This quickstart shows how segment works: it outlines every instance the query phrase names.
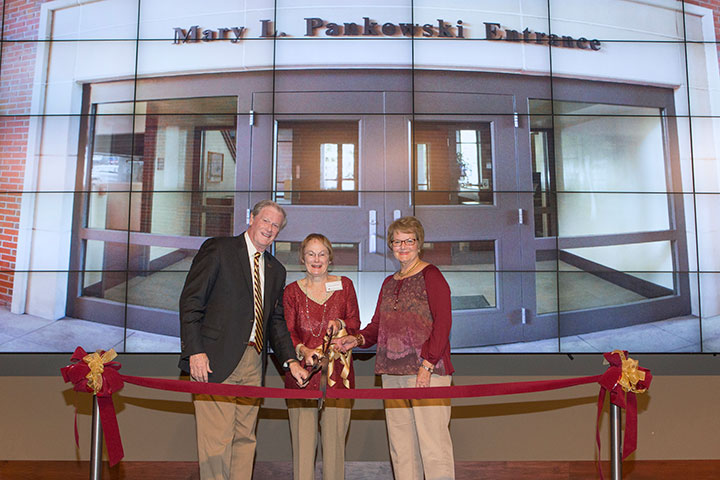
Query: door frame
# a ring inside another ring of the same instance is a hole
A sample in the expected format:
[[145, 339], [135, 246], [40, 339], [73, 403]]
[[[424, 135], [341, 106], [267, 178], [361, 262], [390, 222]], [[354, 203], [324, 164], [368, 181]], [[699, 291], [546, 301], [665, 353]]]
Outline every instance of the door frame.
[[[82, 241], [102, 237], [136, 245], [154, 245], [197, 249], [206, 238], [158, 235], [127, 232], [81, 231], [85, 216], [84, 207], [87, 196], [84, 189], [92, 149], [89, 136], [91, 104], [109, 101], [138, 101], [205, 96], [236, 96], [238, 100], [236, 184], [234, 234], [245, 230], [248, 208], [257, 200], [267, 198], [273, 193], [272, 168], [260, 171], [258, 163], [272, 164], [272, 157], [244, 156], [239, 152], [253, 151], [253, 130], [262, 119], [300, 118], [300, 114], [332, 119], [332, 115], [314, 108], [306, 112], [284, 111], [283, 94], [300, 92], [315, 100], [319, 91], [337, 91], [333, 112], [346, 111], [360, 118], [373, 119], [384, 118], [383, 133], [389, 124], [394, 131], [407, 130], [407, 121], [438, 113], [425, 110], [416, 102], [424, 92], [510, 95], [514, 97], [513, 112], [481, 112], [506, 116], [503, 121], [514, 121], [517, 205], [529, 221], [519, 226], [521, 258], [518, 271], [524, 274], [518, 292], [527, 315], [515, 319], [523, 330], [521, 339], [526, 341], [582, 333], [590, 324], [592, 330], [612, 328], [690, 313], [690, 288], [683, 200], [681, 191], [679, 153], [673, 91], [669, 88], [512, 74], [378, 69], [371, 71], [326, 71], [317, 70], [215, 74], [112, 82], [84, 86], [75, 207], [67, 311], [74, 316], [161, 333], [177, 333], [177, 313], [80, 297], [78, 289], [82, 268]], [[635, 232], [621, 236], [566, 237], [534, 237], [528, 99], [544, 99], [657, 107], [663, 110], [670, 229], [654, 232]], [[555, 250], [590, 245], [612, 245], [620, 243], [639, 243], [653, 240], [673, 241], [673, 266], [676, 289], [673, 296], [602, 309], [535, 315], [535, 255], [538, 250]], [[397, 158], [410, 158], [409, 142], [386, 142], [376, 145], [364, 145], [365, 130], [361, 119], [359, 158], [373, 146], [379, 154], [381, 171], [388, 172], [382, 179], [359, 172], [358, 190], [376, 192], [384, 200], [373, 199], [371, 203], [378, 205], [377, 246], [377, 260], [373, 267], [387, 271], [395, 268], [382, 240], [385, 228], [394, 217], [394, 208], [389, 208], [387, 197], [402, 181], [406, 186], [399, 195], [407, 197], [413, 186], [409, 174], [398, 173], [388, 167]], [[360, 104], [354, 101], [358, 92], [375, 92], [374, 101]], [[279, 236], [280, 240], [299, 234], [300, 222], [294, 227], [291, 213], [290, 228]], [[272, 153], [274, 127], [263, 140]], [[489, 344], [490, 333], [480, 333], [478, 345]], [[416, 206], [400, 207], [402, 215], [416, 213]], [[366, 208], [361, 221], [367, 221], [367, 204], [360, 203], [357, 209]], [[458, 103], [448, 106], [451, 111], [458, 107]]]

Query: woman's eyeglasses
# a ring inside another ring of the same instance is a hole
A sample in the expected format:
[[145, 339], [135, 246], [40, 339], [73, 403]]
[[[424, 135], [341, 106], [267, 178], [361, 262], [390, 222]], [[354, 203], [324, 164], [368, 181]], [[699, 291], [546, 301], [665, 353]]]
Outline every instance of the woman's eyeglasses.
[[392, 248], [398, 248], [403, 245], [410, 247], [414, 246], [417, 242], [417, 239], [411, 238], [410, 239], [400, 240], [394, 240], [391, 242]]

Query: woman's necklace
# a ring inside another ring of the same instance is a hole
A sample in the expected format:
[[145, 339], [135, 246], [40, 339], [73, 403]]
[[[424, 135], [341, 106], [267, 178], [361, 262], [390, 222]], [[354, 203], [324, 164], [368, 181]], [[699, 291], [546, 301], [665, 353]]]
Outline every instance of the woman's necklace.
[[401, 290], [403, 283], [402, 281], [398, 281], [397, 286], [394, 293], [394, 299], [393, 310], [396, 311], [398, 306], [400, 290]]
[[323, 332], [323, 328], [325, 321], [325, 316], [327, 301], [327, 297], [323, 303], [323, 310], [319, 330], [316, 334], [313, 328], [309, 311], [309, 302], [308, 298], [310, 294], [309, 284], [305, 293], [305, 311], [309, 329], [312, 336], [316, 338], [320, 337]]
[[396, 275], [396, 279], [399, 280], [403, 279], [411, 275], [415, 268], [420, 264], [421, 261], [418, 257], [415, 262], [409, 267], [405, 273], [401, 272], [403, 271], [399, 271]]
[[418, 257], [415, 262], [407, 269], [405, 273], [402, 273], [402, 271], [397, 271], [395, 278], [398, 282], [397, 286], [394, 293], [394, 299], [393, 310], [397, 310], [398, 306], [400, 291], [403, 285], [403, 280], [411, 275], [417, 266], [420, 264], [421, 260]]

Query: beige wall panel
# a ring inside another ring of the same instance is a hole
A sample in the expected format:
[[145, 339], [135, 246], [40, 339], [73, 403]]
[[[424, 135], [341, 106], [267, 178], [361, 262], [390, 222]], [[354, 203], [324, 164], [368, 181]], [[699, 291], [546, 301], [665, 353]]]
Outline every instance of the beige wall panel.
[[[596, 457], [594, 441], [597, 388], [594, 384], [552, 392], [474, 399], [461, 399], [453, 402], [452, 430], [457, 461], [592, 460]], [[59, 377], [0, 377], [0, 412], [0, 460], [87, 460], [89, 456], [91, 395], [74, 393]], [[720, 416], [717, 411], [720, 404], [720, 376], [660, 376], [653, 379], [651, 393], [640, 396], [639, 446], [636, 460], [720, 459]], [[194, 418], [189, 394], [165, 392], [127, 385], [115, 399], [127, 461], [192, 461], [196, 459]], [[347, 461], [386, 461], [388, 457], [383, 412], [379, 401], [358, 401], [355, 406], [348, 443]], [[289, 461], [291, 457], [286, 410], [282, 400], [267, 400], [260, 416], [258, 461]], [[494, 383], [542, 379], [537, 377], [456, 376], [456, 384]], [[78, 406], [78, 426], [80, 434], [80, 450], [76, 449], [73, 439], [73, 416], [75, 402]], [[603, 458], [609, 458], [608, 414], [603, 415]], [[373, 376], [360, 376], [358, 387], [367, 388], [376, 384]], [[269, 377], [269, 386], [281, 387], [280, 378], [274, 374]]]

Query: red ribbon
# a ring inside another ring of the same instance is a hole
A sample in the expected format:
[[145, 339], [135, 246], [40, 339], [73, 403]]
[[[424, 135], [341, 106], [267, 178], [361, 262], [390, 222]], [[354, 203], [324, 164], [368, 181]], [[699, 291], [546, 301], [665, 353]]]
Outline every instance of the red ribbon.
[[[601, 387], [598, 398], [598, 413], [596, 429], [596, 439], [600, 451], [599, 423], [606, 392], [610, 390], [610, 402], [626, 410], [626, 426], [622, 457], [624, 459], [637, 449], [637, 404], [634, 391], [625, 392], [618, 382], [622, 376], [622, 358], [619, 352], [603, 354], [610, 366], [604, 374], [566, 379], [440, 387], [379, 389], [328, 389], [326, 398], [378, 399], [424, 399], [480, 397], [549, 391], [598, 382]], [[97, 393], [103, 428], [111, 466], [119, 462], [123, 455], [123, 451], [111, 395], [122, 388], [123, 382], [154, 389], [187, 393], [256, 398], [316, 399], [322, 396], [321, 391], [223, 384], [152, 378], [124, 375], [119, 373], [120, 364], [116, 362], [107, 362], [104, 369], [102, 389]], [[79, 346], [71, 358], [72, 365], [61, 369], [65, 382], [73, 382], [76, 391], [93, 392], [88, 386], [86, 376], [90, 369], [82, 360], [87, 353]], [[645, 379], [637, 383], [637, 389], [648, 389], [652, 376], [649, 370], [638, 367], [645, 375]], [[598, 452], [598, 469], [600, 457]]]
[[[635, 392], [626, 390], [618, 383], [623, 376], [623, 359], [627, 359], [628, 351], [615, 351], [602, 354], [610, 366], [598, 381], [601, 387], [598, 398], [598, 402], [596, 426], [596, 441], [598, 448], [598, 469], [601, 480], [603, 476], [600, 463], [601, 440], [599, 431], [601, 419], [606, 393], [610, 391], [610, 403], [626, 410], [626, 420], [622, 456], [623, 460], [635, 451], [637, 447], [637, 400]], [[647, 368], [637, 367], [637, 369], [645, 373], [644, 379], [637, 382], [636, 386], [637, 390], [648, 390], [653, 376]]]
[[[114, 466], [123, 458], [124, 454], [114, 406], [112, 398], [112, 394], [122, 389], [123, 385], [122, 375], [118, 371], [122, 365], [117, 362], [112, 362], [103, 363], [102, 386], [96, 395], [105, 442], [107, 449], [110, 466]], [[88, 380], [87, 376], [90, 371], [89, 365], [83, 360], [87, 354], [81, 347], [77, 347], [71, 358], [71, 364], [60, 369], [65, 382], [72, 382], [76, 391], [94, 393], [93, 389], [88, 386]], [[76, 445], [80, 444], [77, 430], [77, 421], [75, 421], [75, 435]], [[102, 355], [104, 351], [97, 352]]]

